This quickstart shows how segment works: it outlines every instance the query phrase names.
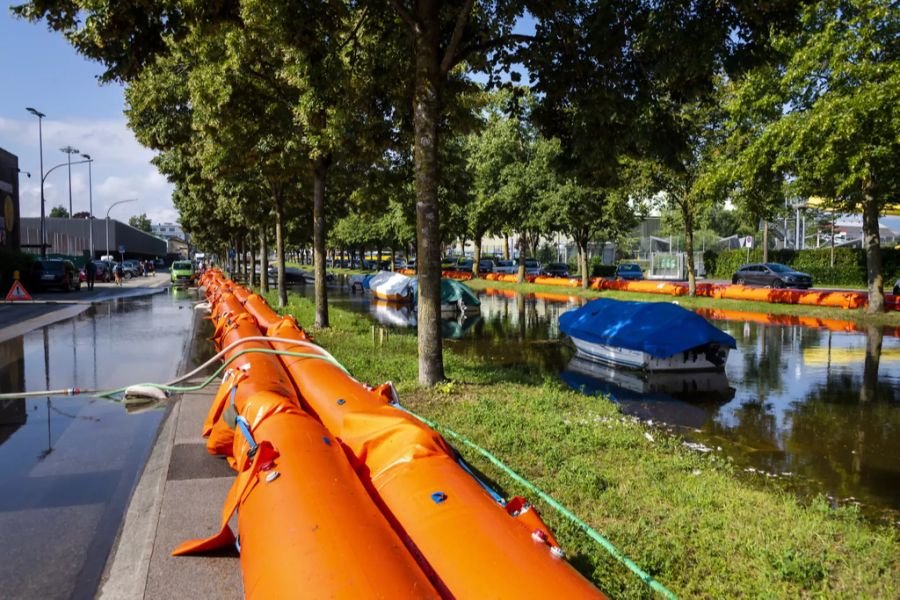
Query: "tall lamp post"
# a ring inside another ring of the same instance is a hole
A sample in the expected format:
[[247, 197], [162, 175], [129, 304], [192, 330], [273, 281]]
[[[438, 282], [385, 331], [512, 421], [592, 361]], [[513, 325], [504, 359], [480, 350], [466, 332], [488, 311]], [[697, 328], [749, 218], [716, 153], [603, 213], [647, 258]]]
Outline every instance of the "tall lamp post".
[[112, 209], [116, 206], [120, 204], [139, 200], [136, 198], [132, 198], [118, 201], [113, 203], [108, 209], [106, 215], [106, 256], [109, 256], [109, 214]]
[[44, 185], [43, 161], [42, 142], [42, 120], [46, 115], [32, 107], [28, 107], [25, 109], [39, 119], [39, 141], [40, 163], [41, 180], [40, 195], [41, 206], [40, 219], [40, 252], [42, 259], [46, 257], [45, 232], [45, 208]]
[[69, 201], [69, 217], [72, 218], [73, 214], [72, 192], [71, 173], [71, 158], [72, 154], [79, 154], [79, 150], [71, 146], [67, 146], [59, 150], [67, 154], [68, 172]]
[[92, 164], [93, 160], [91, 156], [84, 153], [80, 155], [87, 160], [89, 169], [89, 215], [88, 219], [89, 223], [89, 248], [91, 260], [95, 259], [94, 252], [93, 229], [92, 195]]

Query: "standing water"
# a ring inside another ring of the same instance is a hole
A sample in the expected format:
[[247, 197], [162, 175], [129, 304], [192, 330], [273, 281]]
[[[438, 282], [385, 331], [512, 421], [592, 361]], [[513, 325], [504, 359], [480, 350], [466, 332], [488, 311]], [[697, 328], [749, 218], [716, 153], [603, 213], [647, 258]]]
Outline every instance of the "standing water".
[[[0, 539], [0, 598], [93, 598], [129, 499], [151, 447], [164, 412], [164, 406], [130, 415], [121, 404], [88, 397], [48, 397], [0, 402]], [[160, 382], [175, 377], [192, 322], [192, 299], [160, 294], [148, 297], [115, 301], [92, 307], [79, 316], [0, 343], [0, 388], [5, 392], [76, 387], [108, 389], [139, 382]]]
[[[879, 521], [900, 522], [900, 340], [895, 330], [863, 329], [803, 319], [708, 311], [702, 314], [736, 339], [737, 349], [731, 352], [724, 372], [647, 376], [638, 372], [611, 368], [576, 357], [572, 345], [559, 333], [558, 316], [584, 302], [564, 294], [521, 294], [507, 290], [480, 292], [481, 315], [444, 320], [445, 347], [495, 365], [521, 365], [559, 375], [566, 384], [584, 393], [609, 395], [625, 413], [679, 433], [697, 452], [719, 452], [731, 458], [742, 475], [763, 485], [774, 485], [805, 496], [824, 494], [836, 505], [859, 505], [865, 514]], [[330, 288], [330, 303], [367, 314], [386, 327], [414, 326], [415, 310], [372, 302], [368, 296]]]

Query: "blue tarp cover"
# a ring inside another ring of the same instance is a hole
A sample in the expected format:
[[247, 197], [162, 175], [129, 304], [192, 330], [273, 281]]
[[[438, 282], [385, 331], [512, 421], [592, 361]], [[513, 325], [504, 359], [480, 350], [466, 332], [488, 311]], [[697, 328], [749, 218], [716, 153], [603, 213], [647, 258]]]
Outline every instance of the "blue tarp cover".
[[672, 303], [664, 302], [641, 302], [623, 301], [601, 298], [590, 302], [579, 308], [560, 315], [560, 330], [568, 336], [595, 343], [645, 352], [657, 358], [667, 358], [688, 350], [710, 343], [715, 343], [732, 348], [737, 347], [734, 338], [712, 325], [699, 315]]

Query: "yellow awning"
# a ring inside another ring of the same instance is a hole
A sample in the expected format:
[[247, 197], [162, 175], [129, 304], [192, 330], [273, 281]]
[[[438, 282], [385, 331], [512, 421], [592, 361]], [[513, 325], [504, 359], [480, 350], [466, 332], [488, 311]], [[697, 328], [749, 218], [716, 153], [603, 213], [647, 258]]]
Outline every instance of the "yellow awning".
[[[832, 200], [822, 197], [814, 196], [807, 199], [807, 205], [811, 207], [818, 208], [824, 210], [832, 210]], [[900, 204], [894, 203], [886, 205], [882, 210], [880, 215], [884, 216], [900, 216]]]

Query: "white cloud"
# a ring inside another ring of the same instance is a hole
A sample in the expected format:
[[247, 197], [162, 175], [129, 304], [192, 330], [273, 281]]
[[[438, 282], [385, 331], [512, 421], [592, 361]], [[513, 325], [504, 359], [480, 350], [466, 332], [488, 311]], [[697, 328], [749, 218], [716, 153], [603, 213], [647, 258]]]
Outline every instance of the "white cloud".
[[[133, 214], [146, 213], [153, 222], [177, 221], [178, 215], [171, 202], [173, 187], [149, 162], [155, 153], [139, 144], [123, 119], [78, 120], [64, 122], [44, 119], [43, 125], [44, 173], [59, 164], [64, 163], [67, 157], [58, 149], [70, 144], [95, 159], [92, 168], [93, 190], [93, 213], [102, 219], [111, 203], [128, 198], [138, 198], [138, 202], [130, 203], [114, 209], [112, 215], [124, 221]], [[31, 117], [26, 119], [0, 118], [0, 136], [8, 150], [18, 155], [20, 168], [31, 173], [31, 179], [23, 173], [20, 177], [20, 195], [22, 216], [38, 216], [40, 212], [40, 175], [37, 120]], [[67, 167], [63, 166], [48, 174], [44, 187], [46, 212], [55, 206], [62, 205], [68, 208], [69, 194]], [[88, 211], [89, 201], [87, 164], [72, 165], [72, 186], [73, 212]]]

